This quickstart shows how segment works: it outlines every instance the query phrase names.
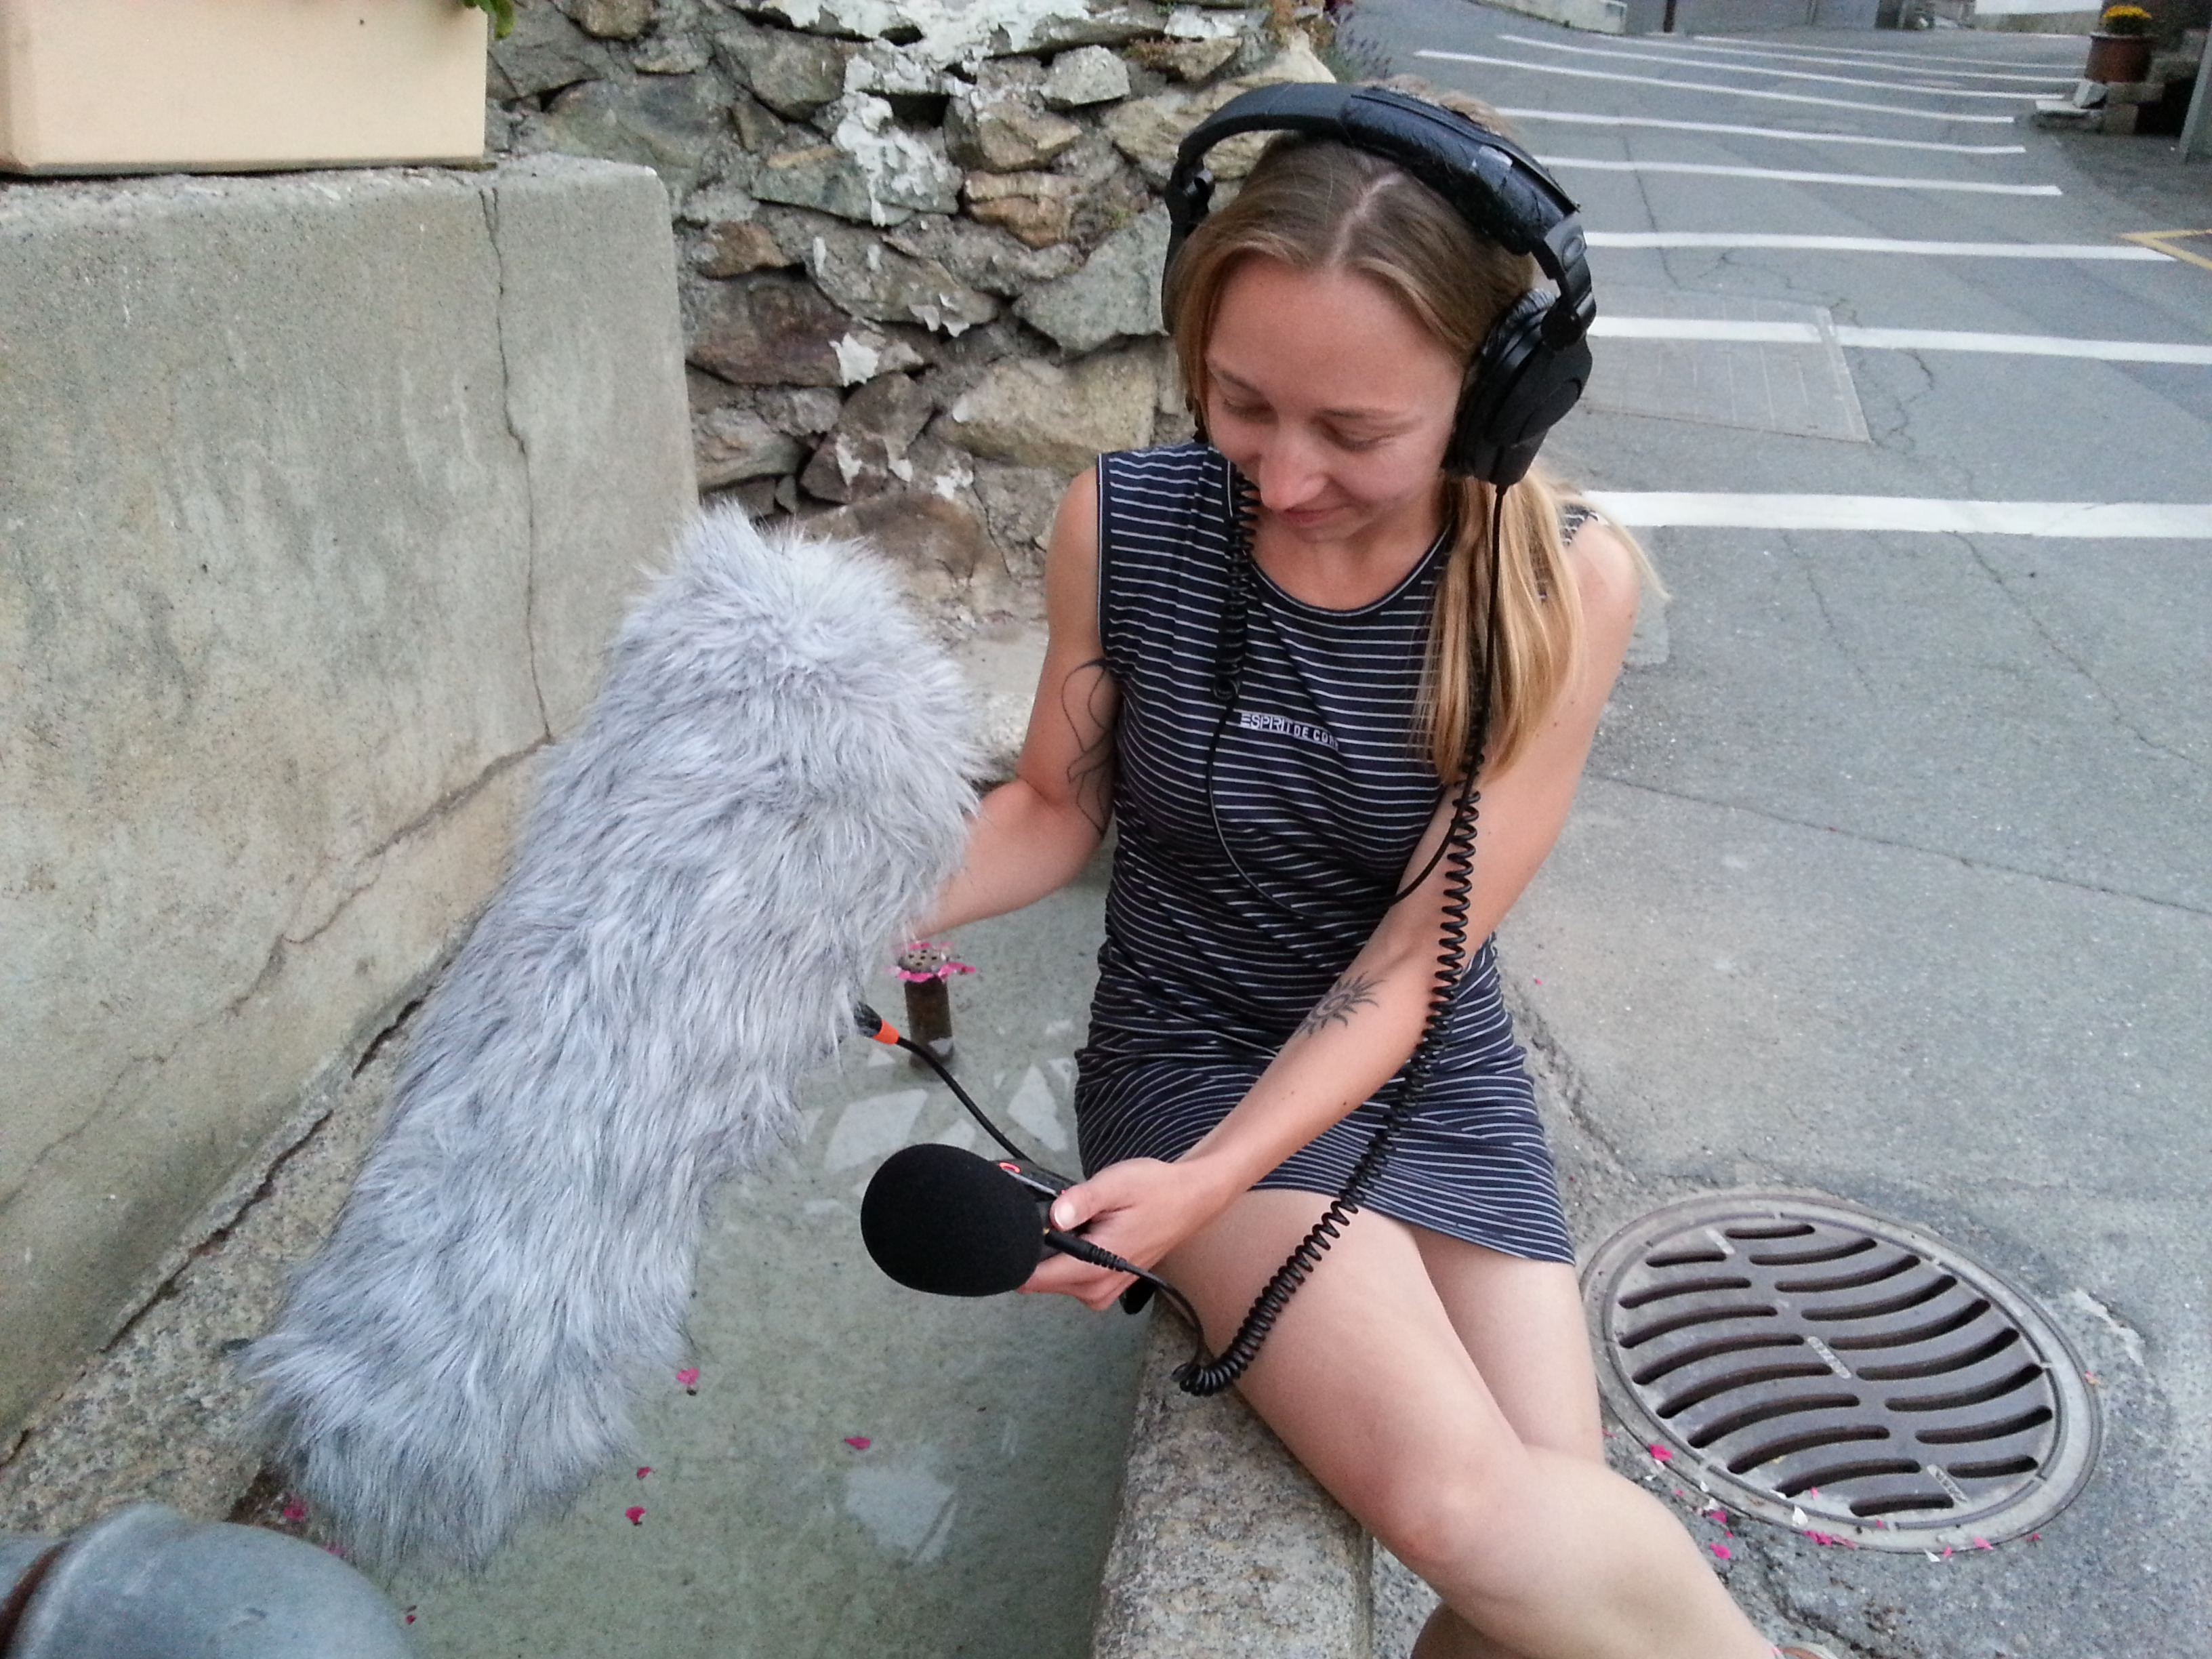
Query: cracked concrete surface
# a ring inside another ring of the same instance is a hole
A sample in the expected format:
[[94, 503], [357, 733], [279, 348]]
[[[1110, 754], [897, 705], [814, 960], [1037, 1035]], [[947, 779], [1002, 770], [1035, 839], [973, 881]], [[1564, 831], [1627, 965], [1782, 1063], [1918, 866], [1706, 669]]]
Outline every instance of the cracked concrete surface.
[[8, 1436], [140, 1311], [263, 1176], [272, 1141], [330, 1091], [489, 891], [537, 754], [583, 709], [622, 608], [694, 501], [665, 195], [645, 170], [549, 156], [478, 174], [416, 168], [232, 179], [51, 181], [0, 188], [0, 285], [10, 319], [10, 398], [0, 418], [9, 533], [0, 555], [0, 865], [12, 945], [0, 1036], [11, 1060], [0, 1141], [0, 1437]]

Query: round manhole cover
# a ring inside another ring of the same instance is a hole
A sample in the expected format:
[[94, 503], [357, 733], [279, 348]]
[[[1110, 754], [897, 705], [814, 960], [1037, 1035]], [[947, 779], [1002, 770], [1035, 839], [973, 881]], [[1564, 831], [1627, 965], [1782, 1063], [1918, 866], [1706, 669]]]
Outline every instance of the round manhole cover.
[[1708, 1196], [1658, 1210], [1617, 1233], [1594, 1255], [1583, 1279], [1600, 1336], [1601, 1382], [1623, 1422], [1674, 1457], [1674, 1468], [1724, 1503], [1792, 1529], [1896, 1551], [1996, 1542], [2029, 1532], [2063, 1508], [2082, 1487], [2096, 1456], [2100, 1425], [2078, 1358], [2028, 1297], [1930, 1236], [1837, 1202], [1786, 1194], [1753, 1193]]

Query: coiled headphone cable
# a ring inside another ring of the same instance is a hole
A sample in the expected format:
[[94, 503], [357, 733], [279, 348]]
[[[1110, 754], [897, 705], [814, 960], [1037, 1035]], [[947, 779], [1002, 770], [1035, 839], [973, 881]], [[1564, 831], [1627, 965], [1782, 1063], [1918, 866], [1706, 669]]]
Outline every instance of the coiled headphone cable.
[[[1502, 635], [1501, 608], [1503, 489], [1492, 488], [1489, 581], [1485, 597], [1485, 653], [1477, 716], [1470, 726], [1462, 783], [1445, 836], [1428, 866], [1397, 897], [1421, 885], [1441, 858], [1445, 866], [1443, 921], [1427, 1018], [1382, 1119], [1340, 1193], [1256, 1297], [1238, 1330], [1218, 1358], [1206, 1358], [1202, 1327], [1198, 1327], [1200, 1353], [1172, 1373], [1182, 1391], [1201, 1397], [1220, 1393], [1233, 1384], [1252, 1364], [1288, 1303], [1359, 1208], [1415, 1110], [1439, 1054], [1456, 994], [1470, 958], [1468, 939], [1474, 860], [1480, 802], [1476, 780], [1492, 711]], [[1218, 836], [1221, 826], [1211, 786], [1212, 760], [1240, 684], [1255, 492], [1239, 474], [1233, 512], [1238, 544], [1216, 684], [1225, 707], [1208, 754], [1207, 792]], [[1224, 850], [1246, 884], [1261, 892], [1239, 866], [1224, 838]]]

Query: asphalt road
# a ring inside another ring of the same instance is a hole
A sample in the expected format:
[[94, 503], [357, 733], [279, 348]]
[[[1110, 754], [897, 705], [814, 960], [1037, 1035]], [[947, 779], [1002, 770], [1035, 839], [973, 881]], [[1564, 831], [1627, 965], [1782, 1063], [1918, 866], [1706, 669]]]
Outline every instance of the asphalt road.
[[1963, 32], [1774, 33], [1730, 42], [1595, 37], [1456, 0], [1360, 0], [1345, 37], [1379, 72], [1416, 73], [1498, 105], [1584, 206], [1602, 315], [1644, 331], [1601, 339], [1592, 399], [1557, 432], [1548, 458], [1638, 522], [1673, 595], [1647, 619], [1559, 851], [1504, 931], [1509, 973], [1553, 1101], [1584, 1246], [1656, 1202], [1718, 1188], [1782, 1186], [1833, 1194], [1935, 1232], [2037, 1297], [2094, 1372], [2106, 1442], [2089, 1489], [2036, 1538], [1941, 1559], [1842, 1550], [1743, 1522], [1723, 1571], [1771, 1623], [1869, 1655], [1960, 1659], [2212, 1654], [2212, 1601], [2201, 1540], [2212, 1534], [2212, 1250], [2204, 1190], [2212, 1118], [2212, 270], [2175, 260], [1770, 244], [1777, 237], [2127, 249], [2126, 234], [2212, 227], [2212, 167], [2176, 167], [2171, 141], [2053, 136], [2010, 118], [2041, 88], [1998, 76], [2078, 70], [2081, 40]]

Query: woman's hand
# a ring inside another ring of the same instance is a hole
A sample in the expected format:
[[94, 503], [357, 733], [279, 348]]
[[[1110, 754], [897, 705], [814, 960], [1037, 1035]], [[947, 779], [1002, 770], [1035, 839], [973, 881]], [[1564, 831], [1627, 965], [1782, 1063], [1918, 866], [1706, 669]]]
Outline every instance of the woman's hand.
[[[1110, 1165], [1092, 1179], [1060, 1194], [1050, 1207], [1051, 1225], [1062, 1231], [1081, 1231], [1091, 1243], [1149, 1269], [1225, 1210], [1242, 1188], [1220, 1179], [1209, 1164], [1188, 1161], [1174, 1164], [1140, 1158]], [[1133, 1281], [1129, 1276], [1085, 1263], [1056, 1252], [1048, 1255], [1022, 1288], [1024, 1292], [1053, 1292], [1073, 1296], [1095, 1310], [1104, 1310]]]

